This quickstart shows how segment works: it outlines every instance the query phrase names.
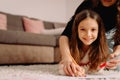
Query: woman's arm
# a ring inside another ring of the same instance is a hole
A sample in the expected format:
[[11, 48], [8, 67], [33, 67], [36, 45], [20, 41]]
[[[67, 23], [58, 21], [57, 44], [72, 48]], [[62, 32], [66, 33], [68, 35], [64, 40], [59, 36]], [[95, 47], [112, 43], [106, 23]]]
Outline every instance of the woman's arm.
[[114, 53], [117, 57], [120, 53], [120, 45], [118, 45], [114, 47], [113, 50], [113, 55]]
[[120, 55], [120, 45], [116, 45], [113, 49], [113, 52], [110, 56], [110, 58], [113, 58], [119, 55]]
[[107, 64], [106, 68], [111, 69], [115, 69], [116, 68], [119, 63], [120, 65], [120, 59], [113, 59], [116, 57], [120, 55], [120, 45], [116, 45], [113, 50], [113, 52], [114, 53], [110, 54], [110, 60]]

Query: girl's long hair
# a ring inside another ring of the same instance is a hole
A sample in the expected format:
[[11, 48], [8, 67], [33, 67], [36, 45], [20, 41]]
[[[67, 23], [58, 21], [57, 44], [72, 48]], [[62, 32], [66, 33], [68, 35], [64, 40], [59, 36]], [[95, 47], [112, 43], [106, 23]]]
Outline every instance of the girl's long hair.
[[73, 23], [72, 31], [72, 35], [70, 41], [70, 50], [73, 57], [78, 64], [79, 64], [81, 60], [82, 60], [85, 55], [85, 53], [83, 53], [83, 47], [82, 49], [83, 44], [79, 38], [78, 37], [78, 26], [80, 22], [88, 17], [92, 18], [92, 19], [96, 20], [99, 26], [97, 27], [99, 27], [98, 36], [96, 40], [90, 45], [90, 50], [88, 54], [89, 56], [89, 60], [91, 64], [90, 66], [90, 70], [94, 70], [97, 69], [97, 68], [101, 63], [106, 61], [108, 53], [108, 47], [106, 42], [105, 31], [104, 26], [102, 20], [98, 14], [92, 11], [88, 10], [83, 10], [83, 11], [77, 14]]

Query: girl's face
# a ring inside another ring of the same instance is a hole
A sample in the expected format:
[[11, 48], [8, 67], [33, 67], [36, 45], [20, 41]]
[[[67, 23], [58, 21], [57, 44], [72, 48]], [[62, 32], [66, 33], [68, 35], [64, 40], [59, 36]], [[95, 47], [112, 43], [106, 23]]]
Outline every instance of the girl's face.
[[78, 26], [78, 36], [81, 41], [82, 41], [85, 46], [89, 46], [90, 45], [97, 39], [98, 33], [98, 25], [97, 21], [93, 19], [88, 17], [88, 18], [85, 19], [80, 22]]
[[116, 3], [117, 0], [101, 0], [101, 2], [103, 5], [104, 6], [108, 7]]

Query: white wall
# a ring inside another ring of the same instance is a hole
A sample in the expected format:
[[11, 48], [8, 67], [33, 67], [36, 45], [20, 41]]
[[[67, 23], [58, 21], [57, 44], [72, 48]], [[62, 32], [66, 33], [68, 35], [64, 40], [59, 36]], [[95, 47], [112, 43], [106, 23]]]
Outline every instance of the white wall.
[[83, 0], [66, 0], [66, 21], [69, 21], [72, 16], [77, 8], [81, 3]]
[[48, 21], [63, 22], [67, 22], [71, 16], [72, 16], [74, 11], [76, 7], [80, 4], [81, 0], [0, 0], [0, 11], [6, 12], [18, 15], [25, 15], [30, 17], [34, 17], [40, 19]]

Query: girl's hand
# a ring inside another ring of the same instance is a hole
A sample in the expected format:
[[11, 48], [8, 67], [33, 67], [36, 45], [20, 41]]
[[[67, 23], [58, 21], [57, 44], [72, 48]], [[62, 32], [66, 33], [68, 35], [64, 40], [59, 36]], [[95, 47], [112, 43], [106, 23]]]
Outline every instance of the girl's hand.
[[74, 76], [79, 77], [86, 77], [85, 71], [86, 70], [78, 65], [75, 65], [76, 73], [75, 71]]
[[85, 70], [78, 65], [73, 59], [69, 57], [70, 58], [61, 59], [63, 60], [59, 63], [63, 65], [63, 68], [62, 68], [66, 75], [69, 76], [76, 76], [85, 77]]

